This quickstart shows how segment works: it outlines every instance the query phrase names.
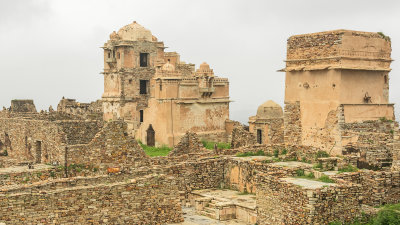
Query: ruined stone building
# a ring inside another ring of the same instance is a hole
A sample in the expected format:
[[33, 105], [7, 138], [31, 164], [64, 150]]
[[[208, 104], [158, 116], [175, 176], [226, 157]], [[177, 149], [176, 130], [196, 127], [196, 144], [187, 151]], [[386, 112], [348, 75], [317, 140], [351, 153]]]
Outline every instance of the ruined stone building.
[[281, 106], [271, 100], [269, 100], [258, 107], [256, 116], [249, 117], [249, 131], [254, 134], [257, 140], [257, 143], [262, 144], [280, 144], [284, 143], [283, 115], [283, 111]]
[[[267, 101], [258, 107], [256, 115], [249, 118], [249, 127], [229, 119], [229, 84], [227, 79], [217, 77], [208, 64], [204, 63], [195, 71], [194, 65], [181, 62], [177, 53], [164, 52], [163, 44], [137, 23], [133, 23], [112, 34], [105, 46], [104, 94], [102, 99], [91, 103], [80, 103], [73, 99], [62, 98], [55, 110], [37, 112], [33, 100], [12, 100], [10, 108], [0, 111], [0, 213], [0, 224], [178, 224], [184, 222], [204, 224], [308, 224], [353, 223], [355, 218], [365, 218], [387, 209], [379, 206], [400, 202], [400, 131], [393, 115], [393, 104], [388, 103], [388, 74], [390, 70], [390, 40], [382, 34], [341, 30], [294, 36], [288, 39], [288, 58], [286, 63], [285, 110], [273, 101]], [[135, 139], [139, 139], [150, 145], [175, 145], [166, 156], [149, 157]], [[206, 149], [201, 140], [227, 140], [229, 133], [232, 140], [230, 148], [215, 145], [213, 150]]]
[[102, 97], [104, 112], [104, 120], [123, 119], [128, 123], [131, 134], [144, 143], [153, 146], [167, 145], [172, 146], [178, 143], [183, 134], [187, 131], [197, 132], [203, 138], [211, 140], [226, 140], [225, 123], [229, 116], [229, 84], [227, 79], [216, 77], [208, 64], [204, 63], [195, 72], [195, 65], [182, 62], [178, 53], [174, 52], [164, 52], [165, 47], [163, 42], [158, 41], [151, 32], [137, 23], [133, 22], [110, 35], [110, 39], [104, 45], [104, 92]]
[[286, 72], [285, 91], [285, 142], [294, 144], [318, 147], [334, 155], [341, 155], [351, 148], [357, 151], [365, 151], [368, 155], [373, 154], [382, 160], [390, 157], [389, 150], [390, 146], [377, 146], [374, 153], [362, 146], [362, 140], [370, 138], [376, 145], [389, 134], [392, 127], [385, 127], [374, 129], [375, 134], [365, 138], [359, 131], [363, 130], [371, 133], [375, 125], [366, 121], [394, 120], [394, 111], [393, 104], [389, 103], [389, 75], [391, 59], [391, 43], [386, 36], [376, 33], [362, 32], [346, 30], [336, 30], [325, 32], [291, 36], [287, 42], [287, 56], [285, 72]]

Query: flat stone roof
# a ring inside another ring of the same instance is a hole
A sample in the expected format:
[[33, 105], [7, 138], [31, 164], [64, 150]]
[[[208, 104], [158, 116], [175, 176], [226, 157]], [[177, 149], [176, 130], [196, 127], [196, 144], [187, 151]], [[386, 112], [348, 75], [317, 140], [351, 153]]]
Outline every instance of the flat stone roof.
[[29, 169], [27, 165], [21, 166], [15, 166], [3, 168], [0, 168], [0, 174], [20, 173], [27, 172], [32, 172], [45, 170], [53, 168], [54, 167], [49, 165], [43, 164], [34, 164], [34, 169]]
[[288, 177], [286, 178], [281, 178], [281, 180], [300, 186], [307, 189], [316, 189], [321, 188], [325, 186], [336, 186], [336, 184], [332, 183], [327, 183], [319, 181], [306, 179], [302, 178]]
[[278, 165], [279, 166], [295, 168], [296, 167], [311, 167], [309, 168], [313, 167], [313, 165], [308, 163], [301, 162], [295, 161], [286, 161], [284, 162], [276, 162], [271, 164], [276, 165]]
[[192, 191], [192, 194], [196, 194], [205, 197], [211, 198], [215, 200], [220, 204], [233, 204], [239, 206], [245, 207], [251, 209], [255, 209], [256, 207], [256, 196], [253, 194], [243, 194], [240, 192], [232, 190], [226, 189], [204, 189], [202, 190], [198, 190]]

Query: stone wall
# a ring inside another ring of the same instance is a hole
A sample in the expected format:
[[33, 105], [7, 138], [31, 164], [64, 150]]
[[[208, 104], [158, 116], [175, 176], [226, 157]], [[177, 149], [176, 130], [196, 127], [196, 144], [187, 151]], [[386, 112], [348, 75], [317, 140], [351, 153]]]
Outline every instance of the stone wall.
[[359, 157], [358, 164], [358, 168], [378, 168], [391, 166], [392, 162], [394, 142], [394, 131], [398, 126], [398, 124], [392, 121], [388, 121], [381, 119], [383, 120], [371, 121], [366, 121], [362, 123], [341, 123], [340, 126], [342, 137], [347, 137], [342, 141], [343, 147], [343, 155], [350, 155], [355, 154]]
[[174, 157], [192, 153], [210, 152], [208, 150], [204, 149], [204, 148], [198, 137], [196, 133], [193, 133], [188, 131], [181, 139], [180, 141], [168, 155]]
[[36, 108], [33, 102], [33, 100], [12, 100], [11, 103], [10, 111], [15, 112], [28, 112], [32, 113], [36, 112]]
[[103, 109], [102, 102], [103, 101], [99, 100], [89, 103], [82, 103], [78, 102], [77, 103], [75, 99], [68, 99], [62, 98], [64, 99], [61, 99], [57, 107], [57, 112], [60, 113], [74, 115], [83, 118], [102, 120], [103, 114]]
[[4, 144], [9, 139], [9, 145], [7, 149], [8, 154], [7, 158], [12, 159], [16, 159], [12, 162], [16, 163], [29, 161], [32, 162], [42, 162], [47, 163], [60, 162], [64, 162], [64, 154], [63, 154], [65, 143], [65, 135], [61, 130], [63, 129], [54, 122], [43, 120], [37, 120], [17, 118], [0, 118], [0, 139]]
[[106, 123], [103, 129], [98, 133], [95, 136], [88, 144], [80, 145], [72, 145], [68, 147], [67, 155], [68, 163], [91, 165], [101, 169], [114, 168], [119, 168], [120, 170], [138, 167], [139, 166], [148, 164], [148, 157], [133, 137], [129, 136], [127, 132], [127, 124], [122, 121], [119, 120]]
[[400, 171], [369, 171], [367, 170], [365, 171], [350, 173], [342, 173], [334, 176], [333, 179], [340, 179], [348, 181], [357, 184], [361, 184], [360, 201], [364, 204], [374, 206], [379, 206], [385, 204], [391, 204], [398, 203], [400, 199]]
[[[182, 222], [183, 220], [176, 182], [172, 178], [161, 175], [159, 176], [148, 176], [135, 179], [129, 179], [125, 181], [99, 184], [93, 185], [84, 185], [61, 188], [54, 190], [31, 192], [27, 190], [15, 193], [11, 189], [9, 194], [6, 192], [0, 193], [0, 211], [8, 211], [0, 215], [0, 222], [15, 224], [27, 223], [78, 224], [151, 224], [173, 223]], [[69, 182], [74, 183], [74, 179]]]
[[240, 148], [238, 147], [253, 145], [257, 143], [256, 138], [254, 135], [247, 130], [245, 130], [243, 126], [238, 126], [234, 128], [232, 132], [232, 138], [231, 147], [234, 148]]
[[361, 215], [361, 206], [359, 202], [360, 185], [344, 184], [314, 189], [309, 189], [293, 184], [281, 179], [264, 174], [260, 176], [260, 182], [257, 188], [256, 196], [257, 206], [257, 224], [263, 225], [266, 224], [327, 224], [333, 221], [351, 222], [353, 218]]
[[294, 144], [298, 144], [299, 146], [302, 142], [302, 128], [301, 123], [300, 106], [300, 102], [291, 103], [287, 102], [285, 102], [284, 113], [284, 135], [285, 143]]

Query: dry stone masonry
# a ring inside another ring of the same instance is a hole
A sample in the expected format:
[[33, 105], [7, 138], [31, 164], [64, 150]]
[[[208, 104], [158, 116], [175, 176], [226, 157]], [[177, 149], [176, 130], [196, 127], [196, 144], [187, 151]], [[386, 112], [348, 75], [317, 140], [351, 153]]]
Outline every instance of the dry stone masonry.
[[[378, 33], [341, 30], [291, 36], [287, 43], [286, 77], [284, 109], [272, 101], [267, 101], [258, 107], [256, 115], [249, 118], [249, 127], [229, 119], [229, 83], [227, 79], [218, 77], [206, 62], [196, 69], [194, 64], [181, 62], [178, 52], [164, 52], [165, 46], [151, 32], [135, 22], [111, 34], [104, 46], [104, 92], [101, 99], [90, 103], [82, 103], [63, 97], [55, 110], [37, 112], [33, 100], [12, 100], [10, 108], [0, 111], [0, 224], [178, 224], [184, 222], [189, 208], [192, 212], [229, 223], [230, 219], [248, 224], [328, 224], [333, 221], [348, 223], [365, 213], [372, 215], [378, 212], [373, 207], [400, 202], [400, 140], [398, 123], [394, 121], [393, 105], [388, 102], [391, 44], [388, 38]], [[149, 157], [138, 143], [139, 141], [154, 148], [168, 144], [173, 149], [167, 156]], [[202, 145], [202, 141], [231, 143], [231, 148], [208, 150]]]

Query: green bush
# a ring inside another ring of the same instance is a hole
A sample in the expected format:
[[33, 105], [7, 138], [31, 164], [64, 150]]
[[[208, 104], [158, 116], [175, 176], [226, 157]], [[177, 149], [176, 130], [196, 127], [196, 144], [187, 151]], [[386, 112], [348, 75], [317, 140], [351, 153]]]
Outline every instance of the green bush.
[[327, 152], [323, 151], [318, 151], [316, 155], [316, 158], [323, 158], [330, 157], [330, 156]]
[[285, 149], [283, 149], [281, 153], [282, 155], [286, 155], [287, 154], [287, 150]]
[[277, 149], [275, 149], [273, 155], [275, 156], [273, 157], [278, 157], [279, 155], [279, 150]]
[[319, 163], [314, 165], [313, 168], [316, 169], [322, 169], [323, 167], [322, 163], [320, 161]]
[[296, 171], [296, 175], [299, 177], [305, 176], [304, 170], [303, 169], [299, 169], [297, 170]]

